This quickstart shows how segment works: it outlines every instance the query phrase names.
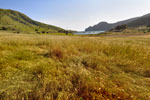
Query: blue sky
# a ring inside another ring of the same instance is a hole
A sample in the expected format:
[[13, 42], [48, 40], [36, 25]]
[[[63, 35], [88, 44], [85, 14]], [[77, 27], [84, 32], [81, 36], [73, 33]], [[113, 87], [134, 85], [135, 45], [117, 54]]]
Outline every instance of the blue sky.
[[102, 21], [106, 21], [111, 23], [122, 20], [134, 17], [140, 16], [145, 14], [150, 13], [150, 0], [0, 0], [0, 8], [11, 9], [19, 11], [26, 14], [27, 15], [33, 19], [42, 22], [62, 27], [62, 28], [76, 30], [83, 30], [89, 26], [96, 24]]

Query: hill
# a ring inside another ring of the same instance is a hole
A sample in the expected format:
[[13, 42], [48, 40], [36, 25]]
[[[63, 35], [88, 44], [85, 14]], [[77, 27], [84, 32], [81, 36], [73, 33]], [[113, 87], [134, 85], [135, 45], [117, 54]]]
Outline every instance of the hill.
[[145, 26], [149, 26], [150, 24], [150, 14], [146, 14], [148, 15], [143, 15], [145, 16], [140, 17], [137, 19], [133, 21], [128, 23], [127, 25], [130, 27], [134, 27]]
[[132, 18], [127, 20], [121, 21], [114, 23], [100, 22], [99, 24], [92, 26], [89, 27], [84, 30], [86, 31], [100, 31], [109, 30], [115, 28], [116, 26], [126, 24], [135, 20], [139, 18], [138, 17], [136, 18]]
[[30, 18], [24, 14], [21, 13], [17, 11], [5, 9], [0, 9], [0, 30], [8, 30], [16, 32], [34, 33], [45, 33], [60, 32], [58, 31], [62, 30], [64, 29], [55, 26], [44, 24], [40, 22], [35, 21]]
[[86, 31], [100, 31], [109, 30], [114, 28], [118, 26], [118, 25], [122, 25], [125, 24], [129, 27], [137, 27], [150, 25], [150, 14], [149, 14], [139, 17], [132, 18], [127, 20], [121, 21], [114, 23], [100, 22], [99, 24], [92, 26], [89, 27], [84, 30]]

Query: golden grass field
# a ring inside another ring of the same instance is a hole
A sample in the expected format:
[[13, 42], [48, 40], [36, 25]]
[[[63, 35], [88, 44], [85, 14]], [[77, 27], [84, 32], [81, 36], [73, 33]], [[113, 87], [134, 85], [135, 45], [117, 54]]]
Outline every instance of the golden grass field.
[[78, 36], [67, 36], [45, 35], [38, 35], [16, 34], [10, 33], [0, 32], [0, 100], [150, 100], [150, 35], [139, 36], [117, 37], [94, 37], [84, 36], [86, 37]]

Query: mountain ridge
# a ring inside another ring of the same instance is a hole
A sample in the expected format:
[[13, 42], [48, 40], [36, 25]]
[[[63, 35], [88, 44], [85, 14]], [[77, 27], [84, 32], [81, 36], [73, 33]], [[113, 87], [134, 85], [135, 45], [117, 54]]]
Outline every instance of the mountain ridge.
[[85, 31], [104, 31], [105, 30], [106, 31], [114, 28], [118, 26], [119, 25], [121, 25], [125, 24], [130, 27], [137, 27], [146, 25], [150, 25], [150, 13], [139, 17], [136, 17], [121, 21], [119, 21], [115, 23], [111, 23], [105, 22], [105, 23], [104, 25], [104, 21], [97, 24], [93, 26], [91, 26], [85, 29]]

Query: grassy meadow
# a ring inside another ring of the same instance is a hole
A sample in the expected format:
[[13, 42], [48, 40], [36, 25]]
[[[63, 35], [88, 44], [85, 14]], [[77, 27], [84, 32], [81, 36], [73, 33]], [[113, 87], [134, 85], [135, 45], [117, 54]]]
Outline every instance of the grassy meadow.
[[18, 34], [0, 32], [0, 100], [150, 100], [150, 35], [140, 36], [116, 37], [95, 37], [69, 36], [47, 35]]

